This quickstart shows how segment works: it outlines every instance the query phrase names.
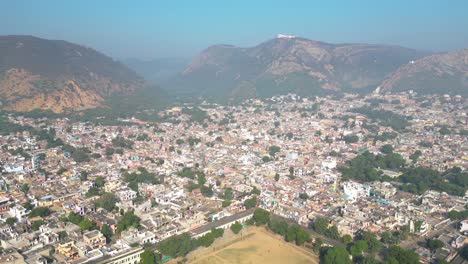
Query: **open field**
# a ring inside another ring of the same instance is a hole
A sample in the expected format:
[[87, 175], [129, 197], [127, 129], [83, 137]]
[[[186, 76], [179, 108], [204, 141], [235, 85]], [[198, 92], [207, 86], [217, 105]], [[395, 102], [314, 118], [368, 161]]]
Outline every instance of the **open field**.
[[234, 235], [228, 240], [221, 241], [208, 248], [194, 252], [188, 256], [189, 263], [194, 264], [217, 264], [240, 263], [248, 264], [249, 263], [258, 263], [281, 264], [286, 263], [290, 264], [313, 263], [318, 263], [318, 257], [305, 249], [286, 242], [279, 237], [269, 232], [262, 228], [252, 227], [242, 230], [242, 234]]

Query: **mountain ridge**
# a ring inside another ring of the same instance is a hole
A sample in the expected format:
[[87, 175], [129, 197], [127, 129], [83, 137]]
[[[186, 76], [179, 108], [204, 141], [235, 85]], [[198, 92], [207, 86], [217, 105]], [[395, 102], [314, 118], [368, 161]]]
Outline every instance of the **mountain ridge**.
[[388, 75], [397, 69], [400, 65], [427, 55], [427, 52], [391, 45], [367, 44], [334, 44], [297, 37], [288, 38], [274, 38], [252, 47], [243, 48], [230, 45], [213, 45], [204, 50], [174, 79], [162, 86], [169, 87], [175, 87], [175, 90], [190, 93], [197, 95], [217, 94], [221, 96], [235, 97], [238, 90], [242, 90], [248, 86], [246, 94], [269, 95], [279, 92], [295, 92], [317, 94], [334, 91], [356, 91], [366, 89], [375, 89], [384, 79]]
[[4, 110], [16, 111], [51, 110], [57, 113], [63, 112], [84, 110], [103, 105], [106, 97], [117, 94], [128, 95], [145, 86], [145, 82], [142, 78], [119, 62], [91, 48], [82, 46], [61, 40], [48, 40], [32, 36], [14, 35], [0, 36], [0, 89], [1, 105]]

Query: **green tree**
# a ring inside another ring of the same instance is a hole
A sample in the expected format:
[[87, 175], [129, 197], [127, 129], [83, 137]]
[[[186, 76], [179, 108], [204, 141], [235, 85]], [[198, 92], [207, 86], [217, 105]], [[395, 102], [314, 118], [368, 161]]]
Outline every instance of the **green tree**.
[[231, 225], [230, 229], [231, 229], [233, 233], [238, 234], [242, 229], [242, 224], [238, 223], [240, 222], [235, 222], [235, 223]]
[[101, 232], [104, 236], [106, 239], [106, 243], [109, 243], [112, 236], [112, 231], [108, 225], [107, 224], [103, 224], [101, 227]]
[[352, 242], [353, 240], [351, 236], [347, 234], [342, 237], [342, 241], [344, 244], [348, 244]]
[[304, 244], [306, 242], [310, 242], [311, 240], [309, 233], [304, 230], [301, 228], [300, 227], [298, 231], [297, 229], [296, 237], [296, 241], [295, 239], [296, 245], [300, 246]]
[[84, 218], [80, 215], [73, 212], [70, 212], [68, 216], [68, 221], [74, 224], [78, 225], [83, 219]]
[[368, 249], [370, 253], [376, 253], [380, 251], [381, 247], [381, 243], [376, 237], [376, 235], [370, 232], [366, 231], [362, 231], [359, 235], [359, 239], [362, 240], [363, 240], [367, 243]]
[[82, 181], [82, 182], [87, 180], [88, 178], [88, 172], [84, 171], [83, 170], [80, 174], [80, 181]]
[[275, 176], [274, 180], [275, 178], [275, 181], [279, 181], [280, 177], [279, 173], [276, 173]]
[[117, 197], [112, 193], [110, 193], [104, 192], [99, 199], [95, 200], [94, 203], [96, 206], [104, 209], [109, 212], [111, 212], [115, 207], [115, 205], [117, 201]]
[[270, 213], [263, 209], [259, 208], [254, 211], [253, 218], [257, 226], [266, 224], [269, 222], [270, 218]]
[[62, 241], [66, 238], [68, 237], [68, 233], [65, 231], [61, 231], [57, 233], [59, 237], [59, 240]]
[[51, 213], [50, 209], [46, 207], [35, 207], [29, 214], [29, 218], [32, 218], [37, 216], [44, 217], [49, 216]]
[[410, 264], [415, 264], [419, 263], [419, 255], [415, 253], [416, 252], [410, 250], [406, 250], [398, 246], [391, 246], [388, 251], [385, 258], [385, 263]]
[[99, 176], [95, 179], [94, 183], [97, 188], [101, 188], [104, 187], [105, 183], [105, 179], [101, 176]]
[[131, 211], [126, 211], [128, 212], [125, 212], [121, 220], [118, 222], [117, 227], [117, 231], [119, 234], [123, 231], [126, 230], [131, 227], [139, 228], [140, 226], [140, 218], [137, 216]]
[[246, 209], [249, 209], [255, 207], [257, 202], [257, 197], [255, 196], [251, 198], [244, 201], [244, 205]]
[[350, 259], [349, 255], [345, 248], [338, 246], [337, 246], [327, 249], [321, 260], [322, 260], [321, 263], [326, 264], [351, 264], [352, 262]]
[[385, 144], [387, 145], [383, 145], [380, 149], [380, 153], [381, 152], [384, 154], [388, 154], [393, 153], [393, 146], [389, 144]]
[[433, 252], [434, 252], [438, 249], [442, 248], [444, 244], [443, 243], [443, 242], [437, 239], [427, 239], [426, 241], [426, 245], [428, 249], [429, 249]]
[[80, 229], [84, 231], [88, 230], [92, 230], [92, 229], [94, 225], [94, 223], [90, 220], [87, 218], [83, 218], [81, 222], [79, 224]]
[[269, 155], [273, 157], [275, 157], [276, 153], [280, 152], [281, 148], [277, 146], [273, 146], [275, 145], [271, 146], [270, 146], [268, 150], [269, 151]]
[[153, 251], [145, 250], [144, 251], [140, 256], [140, 264], [153, 264], [157, 263], [157, 260], [156, 255]]
[[350, 248], [350, 252], [353, 257], [359, 256], [361, 255], [368, 250], [368, 246], [366, 241], [362, 240], [359, 240], [354, 243], [353, 244]]
[[9, 217], [11, 218], [7, 218], [5, 222], [6, 222], [7, 225], [12, 226], [17, 222], [17, 219], [13, 217]]
[[311, 225], [312, 229], [316, 232], [320, 234], [325, 234], [326, 230], [327, 231], [329, 223], [327, 222], [329, 221], [324, 218], [317, 217], [313, 222]]
[[308, 193], [301, 193], [300, 195], [299, 193], [299, 198], [305, 200], [309, 198], [310, 197], [306, 194]]
[[30, 187], [28, 184], [22, 184], [20, 188], [21, 191], [26, 194], [29, 191]]

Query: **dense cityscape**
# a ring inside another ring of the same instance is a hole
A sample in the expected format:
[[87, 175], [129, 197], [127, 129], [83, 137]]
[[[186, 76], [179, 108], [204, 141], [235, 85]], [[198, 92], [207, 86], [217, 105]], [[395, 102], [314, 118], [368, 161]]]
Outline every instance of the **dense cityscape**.
[[[235, 104], [220, 104], [205, 102], [198, 104], [181, 104], [161, 110], [148, 111], [158, 122], [123, 117], [112, 124], [101, 122], [99, 117], [92, 121], [75, 120], [64, 116], [38, 117], [6, 111], [0, 119], [0, 213], [1, 263], [136, 263], [145, 259], [172, 263], [192, 261], [197, 257], [196, 252], [238, 236], [253, 226], [262, 226], [327, 263], [351, 263], [348, 255], [362, 263], [462, 263], [468, 256], [467, 190], [468, 186], [468, 102], [463, 96], [437, 95], [423, 96], [413, 92], [379, 94], [307, 97], [290, 94], [262, 99], [248, 99]], [[335, 249], [322, 252], [326, 246]]]

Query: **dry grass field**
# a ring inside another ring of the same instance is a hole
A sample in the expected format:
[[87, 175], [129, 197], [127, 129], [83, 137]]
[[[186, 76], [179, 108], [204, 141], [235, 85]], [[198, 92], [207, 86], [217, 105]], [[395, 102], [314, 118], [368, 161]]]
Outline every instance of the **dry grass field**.
[[228, 241], [223, 241], [201, 251], [194, 251], [188, 258], [190, 264], [220, 264], [239, 263], [243, 264], [258, 263], [281, 264], [286, 263], [290, 264], [313, 263], [318, 263], [318, 258], [313, 254], [304, 248], [300, 248], [290, 243], [285, 242], [279, 237], [269, 232], [262, 228], [250, 227], [246, 230], [243, 230], [241, 235], [232, 236]]

